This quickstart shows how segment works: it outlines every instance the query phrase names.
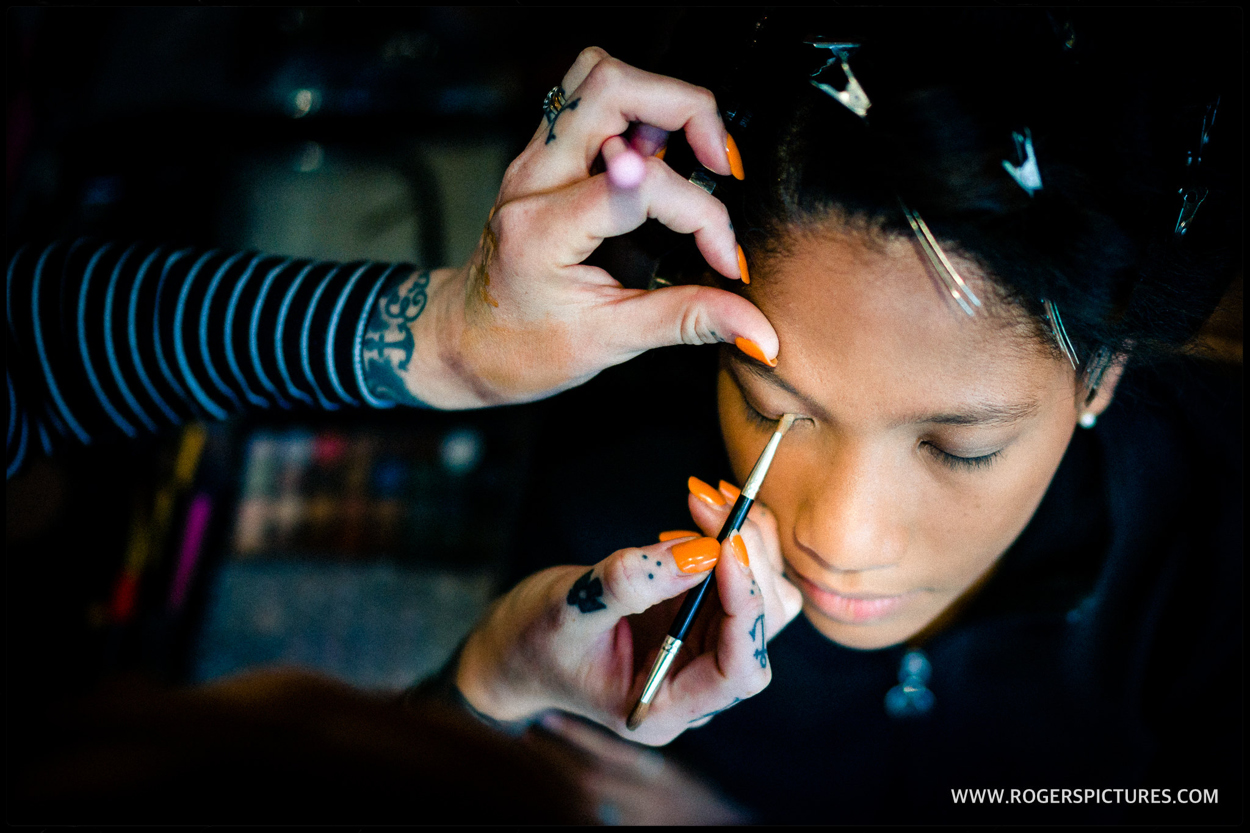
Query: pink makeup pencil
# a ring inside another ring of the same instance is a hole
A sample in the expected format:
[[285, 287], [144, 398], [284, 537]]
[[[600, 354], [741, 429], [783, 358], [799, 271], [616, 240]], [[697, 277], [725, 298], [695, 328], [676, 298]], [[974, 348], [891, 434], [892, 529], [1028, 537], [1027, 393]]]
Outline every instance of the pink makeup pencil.
[[[627, 729], [634, 730], [643, 722], [657, 693], [686, 637], [688, 632], [702, 605], [713, 578], [710, 574], [699, 585], [688, 592], [660, 649], [638, 702], [627, 719]], [[717, 538], [720, 543], [740, 529], [749, 512], [782, 438], [798, 417], [794, 414], [785, 414], [781, 418], [776, 429], [755, 464]]]

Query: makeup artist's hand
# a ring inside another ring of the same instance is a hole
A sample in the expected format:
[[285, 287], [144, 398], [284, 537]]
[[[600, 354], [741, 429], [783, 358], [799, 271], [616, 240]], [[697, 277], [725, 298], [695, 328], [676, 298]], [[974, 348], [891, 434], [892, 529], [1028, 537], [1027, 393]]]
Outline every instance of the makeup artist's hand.
[[[709, 286], [678, 286], [649, 291], [624, 288], [602, 269], [582, 264], [605, 238], [626, 234], [652, 217], [679, 233], [690, 233], [712, 269], [732, 280], [744, 279], [746, 267], [723, 204], [673, 171], [655, 154], [670, 131], [682, 130], [701, 164], [720, 175], [742, 174], [742, 164], [722, 122], [713, 96], [706, 89], [630, 67], [597, 48], [584, 50], [562, 81], [566, 102], [552, 120], [544, 119], [526, 149], [509, 166], [477, 250], [465, 268], [434, 270], [420, 292], [424, 308], [409, 324], [416, 344], [409, 362], [397, 370], [410, 394], [433, 407], [457, 409], [535, 400], [583, 383], [602, 370], [659, 346], [749, 340], [769, 358], [779, 350], [776, 334], [762, 313], [744, 297]], [[605, 166], [615, 174], [594, 173]]]
[[[766, 642], [799, 612], [798, 592], [781, 577], [779, 548], [770, 554], [766, 527], [748, 519], [739, 537], [718, 545], [714, 539], [687, 535], [649, 546], [619, 550], [595, 566], [554, 567], [529, 577], [496, 603], [466, 642], [456, 674], [457, 686], [476, 709], [501, 721], [521, 720], [555, 708], [587, 717], [631, 740], [652, 745], [666, 744], [688, 728], [706, 723], [715, 714], [762, 691], [772, 677]], [[714, 567], [714, 592], [705, 603], [641, 727], [631, 732], [625, 720], [636, 702], [684, 592], [696, 586]], [[691, 498], [696, 521], [707, 530], [723, 521], [729, 507], [715, 507]], [[771, 546], [777, 545], [773, 526]]]

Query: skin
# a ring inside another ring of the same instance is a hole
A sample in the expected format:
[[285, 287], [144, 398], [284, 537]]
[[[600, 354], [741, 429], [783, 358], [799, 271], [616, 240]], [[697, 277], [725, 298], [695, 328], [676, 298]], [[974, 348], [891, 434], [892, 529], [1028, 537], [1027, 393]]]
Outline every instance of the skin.
[[462, 409], [533, 401], [585, 382], [599, 372], [661, 345], [749, 342], [769, 357], [776, 355], [776, 336], [763, 314], [738, 294], [711, 286], [670, 287], [652, 292], [622, 287], [606, 271], [584, 262], [605, 238], [625, 234], [653, 218], [678, 233], [691, 234], [710, 267], [731, 281], [746, 278], [727, 210], [720, 201], [673, 171], [658, 156], [669, 133], [681, 130], [702, 165], [719, 175], [743, 177], [742, 165], [709, 90], [633, 68], [593, 46], [583, 51], [561, 82], [567, 101], [559, 113], [542, 119], [529, 144], [509, 166], [475, 252], [465, 266], [396, 276], [378, 293], [364, 339], [363, 374], [374, 395], [397, 402], [446, 409]]
[[[849, 648], [877, 649], [903, 642], [934, 628], [979, 586], [1031, 518], [1053, 477], [1082, 412], [1100, 413], [1109, 402], [1119, 371], [1110, 372], [1093, 404], [1084, 406], [1085, 392], [1070, 366], [1040, 344], [1017, 314], [1000, 303], [973, 320], [944, 302], [911, 240], [867, 236], [832, 220], [817, 227], [794, 231], [786, 254], [765, 265], [746, 292], [774, 324], [781, 344], [777, 369], [726, 350], [718, 385], [721, 426], [736, 475], [741, 483], [773, 428], [752, 419], [751, 408], [773, 421], [788, 411], [809, 417], [794, 427], [781, 446], [759, 498], [774, 512], [787, 575], [803, 594], [803, 612], [823, 635]], [[955, 258], [955, 265], [983, 299], [994, 292], [971, 263]], [[852, 603], [828, 595], [896, 597], [885, 601]], [[945, 458], [941, 452], [966, 458], [998, 456], [969, 465]], [[986, 421], [986, 408], [1007, 416]]]

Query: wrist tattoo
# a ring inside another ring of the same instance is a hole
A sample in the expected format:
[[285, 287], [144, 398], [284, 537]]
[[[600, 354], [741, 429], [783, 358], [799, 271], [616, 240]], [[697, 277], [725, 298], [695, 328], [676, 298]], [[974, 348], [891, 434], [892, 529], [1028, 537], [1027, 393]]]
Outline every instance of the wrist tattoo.
[[768, 662], [764, 632], [764, 614], [760, 614], [756, 618], [749, 632], [749, 635], [753, 641], [757, 639], [757, 631], [759, 647], [754, 650], [753, 655], [759, 663], [761, 668], [766, 668]]
[[381, 290], [367, 325], [363, 346], [364, 378], [371, 392], [377, 397], [398, 403], [424, 407], [424, 403], [410, 392], [401, 374], [407, 370], [415, 352], [415, 340], [411, 326], [425, 310], [430, 277], [428, 270], [411, 275], [401, 275]]
[[592, 569], [578, 579], [568, 593], [567, 602], [570, 606], [576, 606], [583, 614], [604, 609], [608, 606], [601, 601], [603, 593], [603, 588], [601, 580], [595, 577]]

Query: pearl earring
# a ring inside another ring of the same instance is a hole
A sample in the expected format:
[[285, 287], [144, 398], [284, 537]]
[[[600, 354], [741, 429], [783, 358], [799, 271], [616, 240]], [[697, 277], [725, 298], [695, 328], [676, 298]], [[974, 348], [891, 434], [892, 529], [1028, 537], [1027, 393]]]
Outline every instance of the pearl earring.
[[1092, 412], [1087, 411], [1082, 414], [1078, 420], [1079, 424], [1082, 428], [1089, 429], [1093, 428], [1096, 424], [1097, 420], [1097, 415]]

